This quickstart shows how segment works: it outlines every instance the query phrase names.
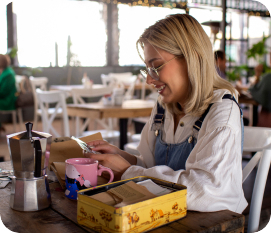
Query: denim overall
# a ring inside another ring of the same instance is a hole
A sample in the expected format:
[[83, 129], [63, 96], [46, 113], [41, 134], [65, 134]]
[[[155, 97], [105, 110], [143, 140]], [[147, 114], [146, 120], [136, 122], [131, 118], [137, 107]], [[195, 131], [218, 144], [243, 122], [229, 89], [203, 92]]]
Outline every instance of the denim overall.
[[[174, 171], [182, 169], [186, 170], [185, 168], [186, 161], [190, 153], [193, 149], [197, 142], [197, 139], [193, 135], [189, 136], [186, 140], [180, 143], [174, 144], [169, 144], [162, 141], [162, 130], [160, 130], [161, 126], [163, 125], [164, 115], [165, 110], [157, 102], [157, 113], [154, 118], [153, 129], [157, 131], [155, 133], [157, 137], [156, 139], [155, 152], [155, 159], [156, 165], [166, 165], [173, 169]], [[199, 131], [202, 125], [202, 123], [208, 113], [210, 109], [213, 104], [210, 104], [203, 114], [195, 123], [193, 127], [193, 130]], [[243, 140], [244, 134], [243, 115], [242, 111], [239, 107], [241, 115], [241, 120], [242, 140], [241, 153], [243, 150]], [[239, 106], [238, 104], [233, 96], [229, 94], [225, 94], [222, 99], [231, 99]]]

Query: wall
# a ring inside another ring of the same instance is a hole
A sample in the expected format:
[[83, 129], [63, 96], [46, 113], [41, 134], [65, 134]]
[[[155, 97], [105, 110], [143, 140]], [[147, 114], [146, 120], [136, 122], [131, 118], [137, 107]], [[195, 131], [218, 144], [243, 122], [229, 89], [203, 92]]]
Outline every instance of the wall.
[[[48, 67], [42, 68], [41, 67], [42, 71], [41, 73], [37, 73], [32, 76], [37, 77], [48, 77], [48, 88], [52, 85], [66, 85], [67, 83], [68, 72], [71, 72], [71, 79], [70, 84], [81, 84], [81, 80], [83, 76], [84, 73], [86, 72], [89, 78], [92, 79], [95, 84], [101, 84], [101, 74], [131, 72], [134, 74], [138, 74], [141, 67], [137, 66], [106, 66], [104, 67]], [[18, 67], [14, 67], [16, 74], [20, 75], [24, 75], [26, 72], [27, 68]]]
[[[138, 74], [141, 67], [137, 66], [106, 66], [104, 67], [49, 67], [41, 68], [42, 72], [32, 75], [35, 77], [48, 77], [48, 84], [47, 88], [49, 89], [51, 85], [67, 85], [67, 80], [68, 72], [71, 72], [71, 77], [70, 84], [81, 84], [81, 80], [85, 71], [90, 79], [92, 79], [95, 84], [101, 84], [101, 74], [131, 72], [134, 74]], [[28, 107], [23, 109], [23, 121], [32, 121], [33, 119], [34, 110], [33, 107]], [[26, 75], [29, 68], [25, 67], [13, 67], [17, 75]], [[0, 122], [6, 123], [8, 122], [12, 122], [11, 115], [0, 115]]]

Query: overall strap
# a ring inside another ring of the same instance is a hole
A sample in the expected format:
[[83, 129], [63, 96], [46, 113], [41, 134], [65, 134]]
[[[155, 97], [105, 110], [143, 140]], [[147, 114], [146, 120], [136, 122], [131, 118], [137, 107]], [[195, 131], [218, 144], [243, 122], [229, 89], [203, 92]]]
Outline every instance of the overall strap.
[[163, 124], [164, 120], [164, 116], [165, 110], [157, 101], [157, 113], [154, 117], [154, 123], [157, 124]]
[[[214, 103], [210, 104], [203, 114], [195, 123], [193, 127], [195, 129], [198, 131], [199, 131], [202, 125], [202, 123], [208, 113], [210, 109], [213, 104]], [[240, 110], [240, 107], [233, 95], [229, 94], [225, 94], [222, 98], [223, 99], [228, 99], [233, 100], [238, 106]], [[242, 116], [242, 111], [241, 114]]]
[[[157, 114], [155, 114], [153, 124], [153, 125], [157, 126], [152, 128], [155, 130], [156, 129], [160, 129], [160, 128], [164, 121], [164, 116], [165, 110], [157, 101]], [[198, 131], [199, 131], [205, 118], [213, 104], [213, 103], [208, 106], [208, 107], [202, 115], [195, 123], [193, 127], [195, 129]], [[240, 107], [233, 95], [229, 94], [225, 94], [222, 98], [223, 99], [229, 99], [234, 101], [238, 106], [240, 108]], [[240, 110], [242, 116], [242, 112], [241, 109]]]
[[210, 109], [213, 104], [214, 103], [210, 104], [203, 114], [202, 115], [194, 124], [193, 128], [197, 130], [198, 131], [199, 131], [202, 125], [202, 123], [208, 113]]
[[229, 94], [225, 94], [222, 99], [230, 99], [234, 101], [238, 106], [239, 107], [240, 107], [233, 95]]
[[154, 131], [155, 131], [155, 135], [158, 136], [159, 132], [164, 121], [164, 116], [165, 110], [157, 101], [157, 114], [155, 114], [152, 125], [151, 130]]

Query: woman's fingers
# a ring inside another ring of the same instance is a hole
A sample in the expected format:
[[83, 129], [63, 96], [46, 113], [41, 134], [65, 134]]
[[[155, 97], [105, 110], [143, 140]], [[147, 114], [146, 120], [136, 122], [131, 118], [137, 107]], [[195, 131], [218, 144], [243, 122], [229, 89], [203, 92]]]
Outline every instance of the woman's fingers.
[[119, 180], [124, 172], [132, 165], [126, 160], [118, 154], [88, 154], [90, 158], [95, 159], [93, 160], [98, 160], [100, 164], [111, 169], [114, 172], [115, 178], [114, 180]]
[[110, 144], [106, 141], [102, 140], [96, 140], [92, 141], [86, 143], [90, 146], [94, 146], [95, 147], [99, 145]]
[[89, 142], [87, 144], [92, 147], [93, 152], [94, 151], [97, 151], [103, 153], [115, 154], [119, 152], [118, 151], [119, 149], [115, 146], [112, 145], [105, 141], [99, 140], [95, 141]]

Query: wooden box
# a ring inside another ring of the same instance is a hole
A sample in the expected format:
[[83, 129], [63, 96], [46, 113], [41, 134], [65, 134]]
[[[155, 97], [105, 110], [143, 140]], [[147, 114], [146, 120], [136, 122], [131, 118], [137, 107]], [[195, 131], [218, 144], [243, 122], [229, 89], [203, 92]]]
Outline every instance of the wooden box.
[[[142, 176], [111, 183], [79, 191], [77, 201], [77, 219], [78, 223], [88, 227], [98, 232], [144, 232], [158, 227], [186, 216], [187, 212], [186, 198], [187, 190], [185, 186], [150, 177]], [[109, 190], [109, 189], [125, 183], [131, 181], [137, 182], [146, 180], [150, 179], [155, 183], [165, 188], [172, 190], [173, 192], [147, 200], [119, 208], [113, 207], [91, 198], [92, 195]]]

